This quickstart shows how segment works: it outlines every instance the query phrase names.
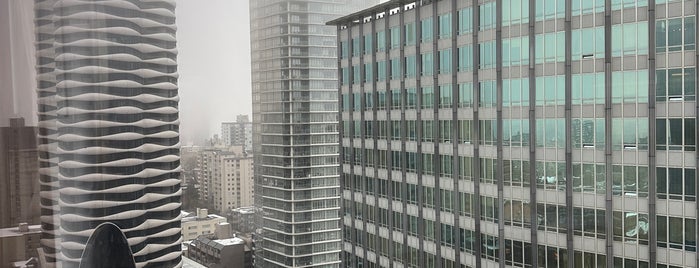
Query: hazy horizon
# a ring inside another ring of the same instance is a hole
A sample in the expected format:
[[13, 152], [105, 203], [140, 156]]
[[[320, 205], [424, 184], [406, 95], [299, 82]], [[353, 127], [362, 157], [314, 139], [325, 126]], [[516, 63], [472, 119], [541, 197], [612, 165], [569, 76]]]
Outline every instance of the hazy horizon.
[[204, 2], [198, 1], [178, 0], [176, 10], [178, 31], [177, 36], [179, 53], [178, 57], [180, 101], [180, 114], [181, 122], [180, 131], [182, 144], [186, 145], [192, 142], [200, 142], [220, 132], [220, 122], [234, 121], [237, 114], [252, 114], [249, 21], [249, 1], [210, 0]]

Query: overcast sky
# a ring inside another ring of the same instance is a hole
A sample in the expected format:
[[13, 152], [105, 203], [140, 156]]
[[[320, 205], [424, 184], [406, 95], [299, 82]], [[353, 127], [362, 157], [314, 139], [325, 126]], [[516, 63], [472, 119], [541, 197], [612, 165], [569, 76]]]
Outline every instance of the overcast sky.
[[234, 121], [237, 114], [252, 114], [251, 89], [249, 23], [249, 9], [248, 0], [177, 0], [177, 34], [179, 55], [178, 56], [180, 98], [181, 136], [183, 145], [196, 141], [200, 141], [220, 132], [220, 123], [226, 121]]

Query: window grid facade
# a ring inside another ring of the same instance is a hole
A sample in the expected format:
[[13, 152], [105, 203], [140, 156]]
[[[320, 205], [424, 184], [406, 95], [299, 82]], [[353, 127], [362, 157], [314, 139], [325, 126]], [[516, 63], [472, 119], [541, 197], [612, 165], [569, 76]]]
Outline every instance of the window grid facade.
[[[360, 122], [357, 129], [341, 129], [345, 267], [479, 267], [485, 265], [603, 267], [680, 267], [697, 265], [696, 242], [696, 136], [695, 5], [679, 1], [545, 1], [446, 1], [390, 2], [333, 21], [339, 28], [338, 42], [346, 42], [356, 33], [385, 32], [391, 29], [415, 29], [416, 33], [391, 32], [385, 43], [405, 45], [340, 62], [340, 68], [346, 68], [350, 62], [393, 61], [383, 66], [386, 73], [400, 73], [350, 86], [342, 84], [339, 90], [341, 96], [361, 92], [360, 104], [348, 103], [353, 109], [342, 109], [340, 122]], [[365, 105], [382, 96], [389, 105], [382, 108]], [[418, 36], [416, 43], [405, 42], [406, 36]], [[417, 69], [417, 76], [399, 72]]]
[[[359, 60], [337, 72], [336, 68], [338, 55], [342, 58], [370, 56], [378, 50], [361, 49], [364, 44], [386, 39], [379, 35], [358, 35], [347, 41], [336, 43], [336, 28], [324, 24], [329, 20], [378, 2], [374, 0], [358, 1], [338, 1], [332, 0], [306, 1], [250, 0], [251, 27], [253, 116], [253, 134], [255, 191], [255, 205], [263, 211], [256, 214], [256, 221], [261, 230], [256, 242], [255, 267], [339, 267], [342, 249], [340, 216], [341, 206], [339, 171], [338, 93], [336, 89], [339, 76], [344, 84], [358, 85], [378, 77], [374, 70]], [[362, 96], [355, 95], [341, 101], [353, 103]]]

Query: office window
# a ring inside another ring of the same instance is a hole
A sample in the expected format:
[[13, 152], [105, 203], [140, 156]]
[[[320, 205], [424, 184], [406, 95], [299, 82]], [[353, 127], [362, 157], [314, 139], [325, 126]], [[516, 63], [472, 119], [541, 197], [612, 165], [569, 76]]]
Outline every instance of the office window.
[[416, 121], [414, 120], [407, 120], [406, 123], [406, 131], [407, 131], [406, 135], [408, 140], [412, 141], [416, 141], [417, 139], [417, 134]]
[[347, 41], [341, 41], [340, 45], [341, 47], [341, 58], [343, 59], [348, 57], [348, 45]]
[[461, 83], [463, 84], [459, 84], [458, 97], [458, 101], [459, 107], [472, 107], [473, 105], [473, 84], [471, 83]]
[[430, 108], [434, 107], [434, 91], [433, 87], [423, 87], [421, 93], [421, 108], [424, 109]]
[[[454, 245], [454, 227], [450, 225], [446, 224], [441, 224], [441, 238], [440, 240], [442, 245], [450, 247]], [[451, 191], [440, 190], [445, 192], [442, 193], [442, 200], [446, 200], [442, 204], [449, 203], [441, 208], [443, 211], [450, 212], [452, 211], [452, 206], [451, 202], [454, 201], [451, 199], [452, 193]], [[456, 268], [458, 267], [453, 260], [443, 259], [444, 266], [442, 267], [449, 268]]]
[[413, 109], [416, 107], [417, 99], [417, 92], [416, 88], [406, 88], [406, 109]]
[[377, 41], [377, 51], [385, 51], [386, 49], [386, 32], [384, 31], [380, 31], [376, 33]]
[[691, 68], [662, 69], [656, 70], [656, 101], [680, 101], [682, 100], [689, 101], [695, 100], [696, 96], [696, 71], [693, 67]]
[[460, 156], [459, 159], [459, 179], [470, 180], [472, 180], [473, 175], [472, 171], [473, 159], [470, 157], [466, 157]]
[[538, 147], [565, 148], [565, 120], [559, 118], [555, 119], [548, 118], [544, 119], [536, 119], [536, 146]]
[[695, 50], [695, 17], [676, 18], [664, 20], [656, 20], [656, 52], [660, 53], [683, 50]]
[[407, 46], [411, 45], [415, 45], [416, 39], [416, 33], [415, 22], [410, 22], [405, 24], [405, 45]]
[[538, 34], [535, 36], [536, 62], [537, 64], [547, 62], [561, 62], [565, 60], [565, 32], [559, 32], [555, 32], [542, 34]]
[[605, 78], [604, 73], [598, 73], [572, 74], [572, 104], [604, 104], [605, 99]]
[[596, 27], [592, 28], [585, 28], [572, 30], [571, 35], [571, 54], [572, 60], [576, 60], [596, 58], [604, 58], [605, 49], [604, 48], [604, 27]]
[[[392, 131], [391, 139], [394, 140], [400, 140], [401, 138], [401, 122], [399, 121], [391, 121]], [[392, 161], [394, 161], [394, 166], [400, 166], [400, 158], [396, 159], [397, 158], [392, 158]], [[402, 152], [393, 151], [393, 153], [398, 153], [400, 154]]]
[[342, 85], [346, 85], [349, 84], [350, 79], [349, 78], [349, 68], [347, 67], [343, 67], [341, 68], [342, 76]]
[[423, 200], [422, 200], [425, 207], [433, 208], [435, 203], [434, 192], [434, 188], [432, 187], [426, 186], [422, 186], [423, 192]]
[[353, 83], [355, 84], [359, 84], [361, 81], [361, 76], [360, 67], [359, 65], [355, 65], [351, 68], [353, 68], [352, 74], [353, 78]]
[[480, 64], [479, 69], [484, 69], [495, 68], [497, 63], [496, 50], [496, 41], [488, 41], [490, 42], [481, 43], [479, 44], [480, 48]]
[[529, 104], [529, 83], [528, 78], [520, 78], [516, 79], [503, 79], [503, 106], [525, 106]]
[[406, 184], [407, 188], [407, 195], [406, 199], [409, 204], [417, 204], [418, 193], [417, 192], [417, 185], [416, 185], [408, 183]]
[[459, 23], [458, 30], [459, 34], [467, 34], [472, 32], [473, 30], [473, 11], [471, 7], [467, 7], [469, 8], [465, 8], [458, 11], [458, 17], [459, 15], [458, 22]]
[[536, 105], [561, 105], [565, 104], [565, 76], [560, 75], [558, 76], [542, 76], [536, 77]]
[[459, 204], [460, 211], [459, 211], [461, 215], [466, 216], [471, 216], [472, 210], [472, 194], [468, 193], [459, 193], [459, 200], [460, 206]]
[[696, 196], [695, 186], [696, 184], [696, 170], [688, 168], [685, 169], [681, 168], [675, 168], [657, 167], [657, 193], [659, 199], [668, 199], [690, 201], [696, 201]]
[[642, 22], [617, 24], [612, 26], [612, 55], [616, 57], [626, 55], [648, 54], [648, 23], [644, 21]]
[[[442, 177], [446, 177], [451, 178], [453, 175], [453, 156], [449, 155], [440, 155], [440, 176]], [[445, 121], [445, 127], [451, 128], [451, 125], [452, 121]], [[451, 195], [450, 197], [446, 200], [451, 200]], [[446, 201], [442, 201], [443, 206], [445, 202]], [[451, 201], [448, 202], [451, 203]], [[450, 129], [449, 132], [451, 131]]]
[[657, 131], [656, 135], [657, 143], [657, 150], [671, 150], [696, 151], [696, 139], [695, 135], [696, 127], [694, 118], [670, 118], [668, 119], [656, 119], [656, 127]]
[[[430, 175], [434, 175], [433, 156], [433, 154], [422, 154], [422, 158], [423, 166], [422, 164], [423, 170], [423, 174]], [[430, 127], [432, 122], [430, 120]], [[424, 202], [427, 200], [421, 200]]]
[[503, 8], [502, 15], [503, 26], [515, 24], [526, 23], [528, 22], [529, 6], [529, 1], [523, 0], [502, 0], [503, 5], [502, 8]]
[[[364, 127], [365, 131], [364, 134], [364, 138], [373, 138], [374, 133], [373, 132], [373, 126], [374, 121], [364, 121]], [[366, 152], [364, 152], [367, 159], [367, 165], [369, 166], [373, 165], [373, 154], [366, 154]]]
[[[481, 137], [480, 143], [486, 145], [494, 145], [497, 141], [497, 125], [495, 120], [481, 120], [479, 121], [480, 127], [480, 139]], [[537, 120], [537, 122], [539, 121], [541, 120]]]
[[636, 70], [632, 71], [618, 71], [612, 73], [612, 103], [632, 103], [634, 102], [643, 103], [648, 103], [648, 70]]
[[364, 38], [364, 53], [367, 54], [371, 54], [373, 51], [373, 44], [372, 35], [365, 35]]
[[399, 27], [393, 27], [391, 28], [390, 29], [390, 39], [391, 47], [392, 49], [399, 48], [401, 44], [400, 41], [400, 32], [401, 28]]
[[524, 146], [528, 145], [529, 131], [529, 127], [528, 120], [524, 119], [507, 119], [503, 121], [503, 136], [504, 146]]
[[[627, 149], [639, 149], [643, 150], [647, 149], [648, 141], [648, 125], [647, 118], [614, 118], [612, 122], [612, 145], [614, 150]], [[660, 133], [660, 128], [657, 133]]]
[[446, 74], [451, 73], [452, 69], [452, 50], [450, 49], [439, 50], [439, 73], [442, 74]]
[[439, 32], [439, 38], [451, 38], [452, 26], [451, 13], [446, 13], [448, 14], [443, 14], [438, 16], [439, 18], [439, 26], [438, 24]]
[[421, 41], [423, 42], [427, 42], [432, 40], [433, 36], [433, 26], [432, 18], [428, 18], [421, 21]]
[[342, 96], [342, 110], [345, 111], [349, 111], [351, 106], [350, 105], [349, 94], [347, 93], [343, 93]]
[[469, 44], [458, 48], [458, 70], [461, 71], [469, 71], [473, 69], [473, 46]]
[[415, 55], [405, 56], [405, 77], [407, 78], [411, 78], [415, 77], [416, 73], [416, 57]]
[[377, 80], [380, 81], [384, 81], [386, 78], [386, 61], [378, 61], [377, 64]]
[[399, 58], [394, 58], [390, 60], [391, 67], [390, 65], [391, 73], [391, 79], [400, 79], [402, 75], [402, 71], [401, 62]]
[[458, 127], [459, 143], [471, 143], [472, 139], [472, 120], [458, 120]]
[[572, 10], [572, 15], [574, 16], [583, 14], [587, 14], [599, 12], [604, 12], [605, 4], [605, 0], [572, 0], [571, 8]]
[[453, 96], [452, 87], [450, 84], [440, 85], [439, 88], [439, 107], [442, 108], [451, 108], [452, 106], [452, 99], [453, 101], [452, 94]]
[[479, 107], [493, 107], [497, 105], [497, 92], [496, 81], [492, 80], [488, 81], [483, 81], [479, 83], [479, 92], [480, 94]]
[[452, 121], [450, 120], [439, 120], [439, 134], [438, 132], [440, 142], [451, 142], [452, 138], [452, 130], [451, 132], [452, 125]]
[[[422, 141], [425, 142], [432, 142], [433, 140], [433, 121], [431, 120], [423, 120], [422, 123]], [[422, 169], [425, 169], [424, 165]]]
[[391, 109], [401, 109], [402, 98], [401, 97], [401, 90], [397, 88], [391, 90]]
[[574, 118], [572, 121], [572, 143], [575, 148], [604, 148], [605, 140], [605, 126], [603, 118]]
[[361, 55], [360, 38], [360, 37], [356, 38], [353, 38], [352, 41], [352, 56], [359, 56]]
[[370, 110], [372, 109], [374, 105], [374, 101], [372, 92], [365, 92], [365, 108], [366, 110]]
[[373, 80], [373, 64], [371, 63], [368, 63], [364, 64], [364, 82], [369, 83], [371, 83]]
[[[565, 0], [546, 1], [544, 0], [536, 0], [535, 6], [535, 10], [536, 20], [539, 21], [546, 19], [564, 18], [565, 14]], [[593, 1], [589, 0], [587, 1]]]
[[[407, 152], [405, 153], [406, 159], [406, 171], [411, 172], [415, 172], [415, 171], [417, 167], [417, 154], [413, 152]], [[410, 192], [408, 192], [408, 197], [410, 196]]]
[[361, 93], [353, 93], [353, 111], [361, 111]]
[[685, 250], [693, 252], [696, 252], [696, 219], [674, 217], [662, 215], [657, 215], [657, 235], [658, 247]]
[[377, 91], [377, 109], [382, 110], [386, 108], [386, 92], [384, 91]]
[[515, 37], [517, 38], [503, 39], [502, 57], [503, 55], [503, 66], [510, 66], [527, 65], [529, 61], [529, 46], [528, 37]]
[[432, 52], [428, 52], [421, 55], [422, 58], [421, 73], [424, 76], [429, 76], [433, 75], [433, 71], [434, 67], [433, 62], [433, 54]]
[[481, 31], [493, 28], [496, 26], [496, 1], [485, 3], [479, 6], [480, 11], [479, 22], [479, 29]]

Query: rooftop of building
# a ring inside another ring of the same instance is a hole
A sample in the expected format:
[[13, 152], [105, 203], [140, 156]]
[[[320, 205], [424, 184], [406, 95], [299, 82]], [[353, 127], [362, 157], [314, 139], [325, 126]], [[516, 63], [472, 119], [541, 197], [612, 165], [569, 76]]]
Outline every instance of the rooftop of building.
[[241, 207], [237, 208], [231, 210], [234, 212], [236, 212], [242, 214], [254, 214], [255, 212], [255, 207]]
[[34, 234], [41, 233], [41, 225], [32, 225], [20, 224], [20, 226], [18, 227], [13, 227], [0, 229], [0, 237], [10, 237], [21, 236], [27, 234]]
[[349, 14], [327, 22], [326, 25], [338, 25], [343, 24], [349, 22], [354, 22], [358, 23], [363, 21], [364, 18], [371, 17], [377, 13], [386, 12], [391, 13], [390, 10], [406, 5], [407, 5], [419, 2], [415, 0], [389, 0], [389, 1]]
[[182, 218], [181, 222], [202, 221], [213, 220], [217, 219], [221, 219], [225, 220], [225, 217], [220, 216], [215, 214], [208, 214], [208, 210], [204, 209], [198, 209], [197, 213], [192, 213], [184, 211], [181, 211]]
[[214, 240], [214, 242], [218, 243], [225, 246], [231, 245], [244, 244], [245, 242], [244, 240], [240, 238], [234, 237], [235, 238], [222, 239]]

